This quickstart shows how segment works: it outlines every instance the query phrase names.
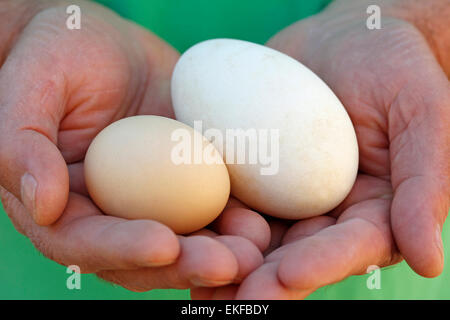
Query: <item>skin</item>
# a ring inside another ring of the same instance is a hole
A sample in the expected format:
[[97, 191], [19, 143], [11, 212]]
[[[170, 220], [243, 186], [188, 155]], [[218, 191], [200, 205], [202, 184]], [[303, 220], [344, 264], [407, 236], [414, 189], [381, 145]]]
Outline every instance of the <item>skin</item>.
[[[272, 38], [268, 45], [297, 59], [310, 68], [326, 82], [341, 100], [354, 124], [359, 144], [360, 158], [359, 174], [351, 192], [341, 205], [326, 215], [299, 221], [292, 225], [278, 220], [270, 222], [272, 237], [269, 249], [265, 253], [265, 263], [249, 275], [240, 286], [232, 285], [216, 289], [204, 288], [192, 290], [191, 296], [196, 299], [303, 299], [320, 287], [337, 282], [351, 275], [365, 274], [371, 265], [383, 267], [398, 263], [404, 258], [413, 270], [424, 277], [436, 277], [443, 270], [442, 226], [450, 207], [450, 118], [449, 51], [438, 48], [449, 48], [450, 42], [448, 27], [450, 4], [447, 0], [424, 1], [378, 1], [382, 14], [382, 30], [369, 31], [365, 26], [367, 16], [365, 11], [370, 1], [335, 1], [320, 14], [292, 25]], [[448, 28], [439, 29], [445, 19]]]
[[[158, 38], [93, 4], [82, 3], [87, 21], [78, 34], [55, 26], [64, 24], [65, 10], [50, 8], [59, 2], [38, 2], [40, 6], [29, 8], [23, 2], [11, 1], [5, 15], [20, 11], [20, 16], [4, 28], [0, 43], [3, 59], [0, 74], [0, 180], [2, 201], [8, 214], [18, 230], [27, 236], [45, 255], [62, 264], [78, 264], [83, 272], [92, 272], [132, 290], [143, 291], [155, 288], [193, 288], [191, 297], [209, 299], [301, 299], [322, 286], [355, 274], [365, 273], [369, 265], [387, 266], [399, 262], [403, 256], [413, 269], [421, 275], [431, 277], [441, 273], [443, 260], [440, 231], [449, 207], [449, 122], [449, 106], [448, 62], [439, 31], [414, 24], [414, 18], [390, 1], [382, 11], [390, 14], [383, 18], [383, 30], [379, 32], [355, 27], [365, 25], [365, 8], [349, 1], [338, 1], [321, 14], [293, 25], [273, 38], [269, 45], [294, 57], [309, 67], [329, 85], [344, 104], [355, 126], [360, 147], [360, 172], [352, 192], [340, 206], [326, 215], [293, 223], [274, 219], [268, 222], [232, 198], [222, 216], [208, 228], [189, 236], [176, 236], [167, 228], [153, 221], [128, 221], [102, 215], [87, 196], [82, 177], [82, 159], [91, 139], [107, 124], [122, 117], [137, 114], [155, 114], [173, 117], [168, 88], [170, 74], [178, 55]], [[35, 201], [29, 201], [30, 189], [30, 174], [36, 181]], [[430, 21], [436, 22], [444, 10], [438, 10]]]
[[[1, 70], [0, 78], [0, 194], [4, 208], [17, 230], [29, 238], [39, 251], [49, 258], [63, 265], [78, 265], [83, 273], [95, 273], [100, 277], [134, 291], [145, 291], [157, 288], [190, 288], [200, 286], [208, 287], [240, 282], [264, 261], [261, 252], [270, 242], [270, 230], [266, 221], [235, 200], [231, 200], [220, 219], [208, 228], [187, 236], [177, 236], [167, 227], [157, 222], [148, 220], [127, 220], [104, 215], [89, 198], [83, 181], [83, 158], [91, 141], [99, 131], [112, 122], [127, 116], [146, 114], [174, 117], [170, 99], [169, 83], [172, 70], [179, 55], [175, 50], [151, 33], [121, 18], [105, 8], [90, 2], [78, 2], [83, 14], [81, 30], [70, 30], [65, 27], [67, 16], [65, 8], [74, 1], [27, 1], [14, 0], [1, 2], [0, 15], [4, 17], [0, 35]], [[238, 225], [236, 215], [240, 216], [243, 222]]]

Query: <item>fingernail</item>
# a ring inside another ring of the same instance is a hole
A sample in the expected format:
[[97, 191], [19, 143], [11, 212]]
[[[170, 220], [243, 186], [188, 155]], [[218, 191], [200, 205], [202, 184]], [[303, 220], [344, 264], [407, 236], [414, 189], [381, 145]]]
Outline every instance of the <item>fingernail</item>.
[[33, 218], [35, 218], [36, 212], [36, 201], [35, 197], [37, 185], [37, 183], [34, 177], [30, 174], [26, 173], [22, 176], [21, 181], [21, 196], [22, 202], [28, 212], [31, 214]]
[[436, 245], [438, 248], [442, 256], [443, 254], [443, 249], [442, 234], [440, 225], [437, 225], [436, 230], [436, 237], [435, 241]]
[[146, 267], [158, 267], [167, 266], [172, 264], [177, 260], [175, 259], [171, 259], [173, 260], [161, 261], [146, 261], [145, 263], [141, 264]]
[[243, 279], [238, 277], [237, 277], [233, 280], [233, 284], [238, 284], [242, 283]]
[[213, 287], [222, 286], [230, 283], [232, 281], [223, 281], [225, 280], [220, 281], [216, 281], [198, 278], [193, 278], [189, 281], [194, 285], [200, 287]]

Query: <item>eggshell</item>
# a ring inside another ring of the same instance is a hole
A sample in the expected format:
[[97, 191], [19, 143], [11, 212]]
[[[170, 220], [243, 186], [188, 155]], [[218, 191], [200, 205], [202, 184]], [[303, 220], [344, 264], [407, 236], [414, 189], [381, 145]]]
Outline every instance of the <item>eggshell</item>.
[[[229, 175], [220, 155], [207, 140], [188, 126], [172, 119], [155, 116], [136, 116], [122, 119], [113, 123], [101, 131], [92, 142], [87, 152], [84, 163], [85, 179], [90, 196], [102, 211], [106, 214], [129, 219], [152, 219], [167, 225], [179, 234], [189, 233], [199, 229], [210, 223], [221, 213], [229, 197], [230, 187]], [[192, 148], [194, 139], [200, 137], [200, 145], [205, 149], [208, 145], [213, 149], [212, 156], [217, 162], [210, 164], [204, 161], [178, 164], [173, 161], [172, 152], [180, 140], [172, 140], [172, 133], [178, 129], [184, 129], [192, 139]]]
[[[291, 57], [267, 47], [244, 41], [228, 39], [214, 39], [197, 44], [182, 55], [174, 70], [171, 86], [173, 105], [177, 119], [192, 126], [197, 119], [202, 121], [203, 130], [215, 128], [225, 137], [227, 129], [256, 129], [260, 133], [264, 129], [279, 131], [278, 171], [271, 175], [261, 175], [261, 169], [271, 166], [260, 161], [254, 165], [248, 162], [240, 164], [226, 162], [231, 180], [231, 193], [247, 205], [261, 212], [280, 218], [299, 219], [323, 214], [337, 206], [348, 194], [354, 183], [358, 167], [358, 149], [356, 135], [350, 119], [343, 106], [328, 86], [309, 69]], [[224, 144], [215, 139], [214, 143], [226, 160], [227, 152], [225, 146], [228, 142], [226, 138]], [[259, 138], [248, 137], [247, 146]]]

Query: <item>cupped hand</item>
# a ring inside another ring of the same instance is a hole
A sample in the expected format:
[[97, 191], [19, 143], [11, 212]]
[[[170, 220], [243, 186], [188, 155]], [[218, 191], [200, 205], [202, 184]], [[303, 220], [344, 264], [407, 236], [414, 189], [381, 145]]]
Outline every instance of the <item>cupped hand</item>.
[[389, 213], [392, 197], [392, 190], [389, 181], [360, 173], [351, 192], [340, 206], [326, 215], [311, 218], [292, 223], [285, 220], [274, 219], [270, 223], [272, 238], [270, 246], [265, 252], [265, 263], [254, 271], [239, 285], [229, 285], [219, 288], [197, 288], [192, 290], [191, 296], [196, 299], [303, 299], [320, 287], [328, 284], [335, 283], [353, 274], [365, 274], [370, 266], [384, 267], [402, 261], [396, 248], [390, 228]]
[[420, 276], [431, 277], [439, 275], [443, 267], [442, 227], [450, 206], [450, 88], [447, 73], [448, 60], [442, 61], [444, 56], [434, 51], [422, 33], [410, 22], [386, 14], [388, 10], [382, 10], [382, 30], [370, 30], [366, 28], [366, 16], [364, 4], [354, 5], [360, 12], [352, 12], [352, 4], [345, 1], [338, 1], [319, 15], [297, 23], [279, 33], [269, 41], [268, 45], [297, 59], [318, 74], [338, 96], [353, 121], [359, 143], [360, 161], [359, 175], [350, 194], [339, 207], [326, 215], [300, 221], [292, 225], [280, 221], [272, 223], [272, 246], [275, 250], [266, 255], [264, 264], [248, 276], [240, 286], [227, 286], [219, 289], [201, 288], [193, 290], [192, 298], [282, 299], [302, 299], [318, 288], [341, 280], [351, 275], [366, 273], [371, 265], [382, 267], [394, 264], [404, 259]]
[[[240, 281], [251, 271], [261, 264], [263, 259], [260, 251], [268, 245], [270, 231], [265, 219], [232, 200], [219, 220], [211, 228], [189, 236], [177, 236], [167, 227], [154, 221], [140, 220], [131, 221], [104, 215], [91, 201], [86, 191], [83, 178], [83, 158], [91, 141], [99, 131], [112, 122], [124, 117], [142, 114], [150, 114], [173, 117], [169, 87], [171, 73], [179, 54], [154, 35], [94, 3], [80, 2], [82, 21], [80, 30], [70, 30], [66, 28], [67, 15], [65, 10], [69, 3], [50, 1], [14, 1], [6, 3], [12, 11], [0, 13], [6, 15], [20, 14], [9, 27], [8, 34], [0, 33], [2, 63], [0, 71], [0, 187], [2, 202], [7, 213], [17, 229], [31, 240], [38, 250], [51, 259], [64, 265], [78, 265], [83, 273], [96, 273], [101, 277], [135, 291], [143, 291], [155, 288], [187, 288], [197, 286], [215, 286]], [[236, 216], [241, 216], [242, 223], [237, 223]]]

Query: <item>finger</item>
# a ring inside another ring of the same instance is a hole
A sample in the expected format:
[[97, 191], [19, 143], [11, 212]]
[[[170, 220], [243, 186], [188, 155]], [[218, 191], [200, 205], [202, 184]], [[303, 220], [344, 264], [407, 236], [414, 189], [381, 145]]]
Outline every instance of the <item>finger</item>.
[[220, 235], [215, 232], [208, 229], [203, 229], [196, 231], [188, 235], [191, 236], [206, 236], [211, 237], [213, 238], [219, 236], [217, 235]]
[[89, 196], [89, 194], [87, 190], [84, 178], [84, 162], [75, 162], [77, 163], [70, 164], [68, 165], [69, 181], [69, 188], [71, 192], [74, 192], [85, 196]]
[[442, 272], [444, 259], [441, 236], [442, 226], [450, 208], [450, 131], [448, 127], [450, 120], [450, 85], [445, 75], [439, 67], [427, 64], [426, 66], [417, 66], [415, 72], [416, 76], [406, 83], [390, 108], [390, 140], [392, 183], [394, 190], [394, 196], [392, 206], [392, 227], [398, 247], [408, 263], [418, 274], [428, 277], [433, 277], [438, 275]]
[[[285, 254], [281, 260], [278, 272], [279, 279], [286, 287], [304, 290], [314, 290], [325, 285], [337, 282], [351, 275], [365, 273], [370, 265], [384, 266], [389, 265], [394, 261], [393, 253], [395, 249], [390, 232], [388, 221], [390, 201], [382, 199], [374, 199], [353, 206], [347, 210], [345, 218], [337, 224], [324, 229], [310, 237], [303, 239], [291, 244], [292, 246]], [[360, 218], [367, 217], [367, 219]]]
[[249, 207], [239, 200], [235, 198], [231, 197], [230, 197], [225, 207], [226, 209], [229, 208], [239, 208], [250, 209]]
[[233, 300], [236, 296], [239, 286], [237, 285], [228, 285], [226, 286], [220, 287], [214, 290], [214, 292], [211, 297], [210, 299], [215, 300]]
[[[23, 235], [26, 235], [25, 228], [26, 226], [19, 224], [16, 218], [15, 219], [14, 213], [18, 211], [23, 210], [23, 206], [20, 201], [16, 199], [14, 195], [13, 195], [0, 185], [0, 198], [1, 204], [5, 212], [8, 216], [13, 224], [16, 230]], [[33, 223], [32, 218], [28, 216], [29, 220]]]
[[211, 300], [214, 293], [217, 288], [203, 287], [195, 287], [190, 290], [190, 296], [192, 300]]
[[237, 300], [295, 300], [304, 298], [311, 292], [309, 291], [295, 290], [285, 287], [278, 278], [277, 273], [279, 262], [271, 262], [263, 265], [248, 276], [240, 286], [235, 298]]
[[192, 300], [230, 300], [234, 299], [240, 286], [236, 285], [226, 285], [226, 286], [215, 288], [206, 288], [204, 287], [192, 288], [190, 292]]
[[336, 223], [336, 219], [332, 217], [326, 216], [319, 216], [299, 221], [289, 228], [289, 230], [285, 234], [282, 240], [282, 244], [284, 245], [313, 235], [319, 231]]
[[373, 199], [383, 198], [384, 199], [392, 199], [393, 194], [391, 185], [390, 181], [380, 178], [368, 175], [362, 174], [358, 174], [357, 178], [354, 184], [350, 193], [343, 201], [339, 206], [334, 209], [329, 213], [327, 215], [337, 218], [348, 208], [355, 204], [359, 203], [366, 200]]
[[165, 265], [173, 263], [178, 257], [180, 250], [179, 242], [175, 234], [167, 227], [157, 222], [149, 220], [127, 220], [104, 215], [85, 197], [71, 193], [64, 215], [55, 224], [45, 227], [36, 225], [20, 203], [13, 195], [1, 194], [6, 211], [15, 210], [11, 216], [12, 220], [30, 239], [39, 251], [49, 258], [63, 265], [78, 265], [83, 273], [90, 273], [105, 269], [135, 269], [140, 267]]
[[280, 243], [279, 247], [274, 250], [269, 254], [265, 258], [265, 262], [280, 261], [286, 253], [295, 245], [297, 241], [311, 236], [315, 234], [323, 229], [332, 225], [336, 224], [336, 219], [326, 216], [319, 216], [299, 221], [291, 226], [283, 235], [284, 236], [280, 239]]
[[414, 179], [410, 179], [397, 188], [395, 197], [392, 206], [392, 226], [398, 248], [412, 269], [419, 274], [425, 277], [433, 277], [437, 276], [442, 272], [444, 264], [444, 255], [441, 235], [443, 222], [448, 212], [448, 206], [445, 205], [446, 200], [441, 193], [442, 188], [437, 185], [431, 186], [429, 182], [425, 182], [426, 178], [420, 177], [415, 177]]
[[214, 239], [224, 244], [234, 255], [238, 263], [238, 272], [235, 278], [234, 282], [239, 283], [249, 274], [262, 264], [264, 260], [262, 255], [258, 248], [249, 240], [241, 237], [235, 236], [225, 236], [219, 236]]
[[[76, 264], [85, 269], [84, 272], [93, 272], [104, 269], [128, 269], [143, 266], [157, 266], [171, 264], [177, 259], [180, 249], [177, 237], [169, 228], [155, 221], [147, 220], [129, 220], [103, 215], [94, 208], [91, 202], [82, 196], [71, 194], [71, 198], [66, 209], [64, 216], [53, 226], [44, 228], [41, 238], [47, 238], [46, 246], [52, 253], [53, 259], [66, 265], [71, 264]], [[80, 216], [79, 212], [83, 212], [84, 216]], [[51, 236], [45, 235], [46, 230]]]
[[64, 114], [65, 92], [65, 77], [48, 55], [38, 55], [35, 51], [23, 47], [21, 40], [3, 65], [0, 72], [0, 168], [0, 184], [20, 200], [37, 224], [46, 225], [53, 223], [61, 214], [67, 202], [69, 185], [67, 168], [64, 160], [56, 145], [59, 123]]
[[289, 226], [286, 222], [279, 219], [274, 219], [269, 221], [269, 225], [271, 232], [271, 236], [269, 245], [265, 251], [264, 252], [264, 256], [268, 255], [269, 254], [275, 250], [281, 245], [283, 237], [286, 231], [288, 230]]
[[281, 246], [274, 250], [269, 254], [266, 256], [265, 257], [265, 263], [275, 262], [279, 262], [290, 249], [291, 248], [295, 245], [295, 242], [291, 243], [289, 243]]
[[103, 279], [117, 283], [131, 290], [138, 291], [146, 291], [157, 288], [172, 288], [185, 289], [195, 287], [209, 287], [222, 286], [233, 282], [238, 272], [238, 264], [232, 252], [223, 244], [211, 238], [203, 236], [191, 236], [185, 237], [179, 236], [181, 247], [181, 252], [179, 257], [175, 263], [171, 265], [157, 268], [143, 268], [136, 270], [110, 270], [98, 272], [98, 275]]
[[254, 243], [261, 251], [265, 250], [269, 244], [270, 240], [270, 228], [266, 220], [260, 215], [254, 211], [238, 207], [232, 207], [224, 210], [211, 226], [213, 230], [221, 234], [228, 235], [237, 235], [248, 239]]

